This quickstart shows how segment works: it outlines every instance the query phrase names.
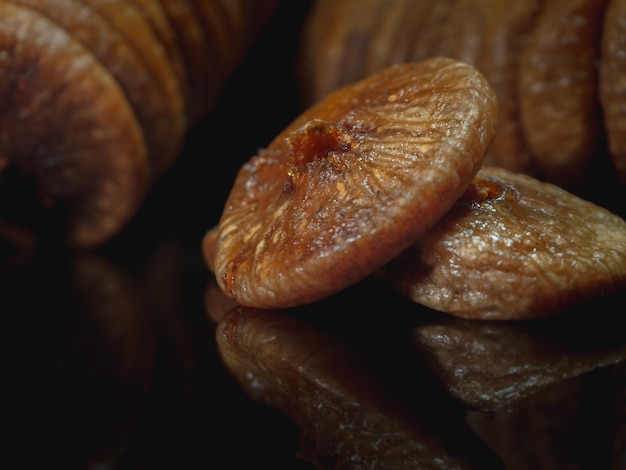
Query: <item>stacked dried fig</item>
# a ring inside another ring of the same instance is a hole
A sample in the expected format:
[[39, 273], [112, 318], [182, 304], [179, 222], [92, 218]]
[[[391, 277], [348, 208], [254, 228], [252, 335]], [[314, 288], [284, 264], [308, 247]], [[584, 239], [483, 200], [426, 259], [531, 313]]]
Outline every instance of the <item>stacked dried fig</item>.
[[217, 226], [207, 232], [202, 247], [208, 267], [215, 272], [217, 283], [228, 297], [245, 306], [261, 308], [288, 308], [321, 300], [374, 274], [411, 300], [452, 315], [473, 319], [516, 320], [553, 316], [585, 301], [614, 292], [626, 286], [626, 221], [602, 207], [581, 198], [559, 186], [501, 167], [484, 165], [499, 123], [497, 91], [477, 67], [456, 59], [437, 57], [390, 66], [332, 92], [300, 115], [264, 149], [241, 166]]
[[134, 215], [154, 181], [171, 167], [181, 148], [185, 132], [201, 117], [211, 110], [218, 93], [262, 27], [267, 23], [280, 0], [2, 0], [0, 6], [0, 233], [19, 227], [43, 236], [58, 236], [71, 245], [82, 247], [99, 245], [118, 233]]
[[433, 56], [452, 57], [474, 65], [485, 74], [496, 90], [501, 105], [496, 137], [484, 163], [528, 174], [578, 192], [601, 174], [604, 179], [600, 186], [612, 179], [617, 190], [626, 183], [625, 106], [624, 102], [626, 67], [623, 56], [623, 45], [626, 40], [626, 2], [621, 0], [527, 0], [512, 2], [505, 0], [447, 0], [436, 2], [425, 0], [349, 0], [345, 1], [317, 0], [313, 5], [303, 36], [302, 52], [305, 86], [309, 101], [314, 102], [341, 86], [398, 62], [417, 61]]

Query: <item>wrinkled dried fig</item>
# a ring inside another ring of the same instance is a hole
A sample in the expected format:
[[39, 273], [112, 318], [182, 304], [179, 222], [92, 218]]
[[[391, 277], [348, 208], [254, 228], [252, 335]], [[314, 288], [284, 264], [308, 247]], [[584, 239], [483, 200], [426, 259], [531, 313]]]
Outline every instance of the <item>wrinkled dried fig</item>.
[[451, 59], [436, 58], [416, 63], [399, 64], [336, 92], [303, 113], [272, 141], [269, 146], [247, 162], [238, 174], [221, 216], [216, 246], [215, 269], [218, 282], [227, 295], [244, 305], [268, 308], [282, 308], [319, 300], [365, 278], [410, 245], [445, 213], [465, 190], [478, 170], [493, 138], [497, 114], [497, 102], [491, 85], [473, 66]]
[[605, 209], [578, 197], [555, 185], [543, 182], [529, 176], [494, 167], [483, 167], [465, 193], [445, 216], [409, 249], [386, 265], [377, 276], [414, 301], [436, 310], [471, 319], [496, 319], [505, 320], [539, 318], [562, 312], [578, 303], [613, 292], [626, 285], [626, 221]]

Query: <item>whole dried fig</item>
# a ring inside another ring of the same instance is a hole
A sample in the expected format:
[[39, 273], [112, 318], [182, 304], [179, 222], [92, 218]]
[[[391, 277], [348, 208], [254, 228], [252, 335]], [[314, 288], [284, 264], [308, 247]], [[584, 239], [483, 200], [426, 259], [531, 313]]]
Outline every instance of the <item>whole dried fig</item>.
[[561, 313], [581, 302], [612, 293], [626, 285], [626, 221], [616, 215], [553, 184], [542, 182], [530, 176], [495, 167], [483, 167], [467, 190], [450, 211], [409, 249], [388, 263], [377, 276], [414, 301], [431, 308], [464, 318], [509, 320], [539, 318]]
[[480, 167], [493, 137], [497, 118], [497, 101], [492, 88], [483, 75], [470, 65], [452, 59], [436, 58], [415, 63], [398, 64], [335, 92], [303, 113], [272, 141], [268, 147], [244, 164], [236, 178], [219, 222], [214, 264], [218, 283], [227, 295], [244, 305], [268, 308], [283, 308], [319, 300], [363, 279], [409, 246], [444, 214], [464, 191]]

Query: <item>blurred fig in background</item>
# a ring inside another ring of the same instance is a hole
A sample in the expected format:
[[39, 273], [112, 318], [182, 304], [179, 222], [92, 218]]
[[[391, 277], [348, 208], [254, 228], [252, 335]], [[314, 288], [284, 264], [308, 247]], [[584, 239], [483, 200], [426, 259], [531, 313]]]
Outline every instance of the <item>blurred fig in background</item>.
[[105, 243], [118, 234], [133, 218], [158, 179], [171, 168], [181, 150], [187, 131], [213, 108], [220, 92], [270, 18], [281, 0], [61, 0], [53, 2], [38, 0], [13, 0], [0, 5], [0, 125], [0, 222], [28, 230], [37, 238], [77, 247], [94, 247]]
[[613, 200], [610, 195], [623, 193], [624, 171], [623, 117], [626, 113], [624, 103], [624, 68], [620, 45], [625, 41], [623, 0], [531, 0], [512, 2], [505, 0], [457, 0], [434, 2], [426, 0], [315, 0], [303, 28], [298, 65], [303, 96], [310, 105], [335, 90], [395, 63], [418, 61], [435, 56], [452, 57], [476, 66], [494, 86], [501, 106], [496, 136], [484, 163], [528, 174], [567, 188], [579, 194], [586, 193], [598, 202], [613, 202], [623, 211], [625, 204]]

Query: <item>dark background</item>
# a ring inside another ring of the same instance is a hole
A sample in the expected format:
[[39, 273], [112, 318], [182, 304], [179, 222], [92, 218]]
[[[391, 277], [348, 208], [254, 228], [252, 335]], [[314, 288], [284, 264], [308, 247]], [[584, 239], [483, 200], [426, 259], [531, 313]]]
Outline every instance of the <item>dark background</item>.
[[[252, 399], [239, 387], [222, 363], [215, 341], [216, 324], [205, 311], [205, 292], [212, 278], [201, 255], [202, 236], [217, 223], [237, 170], [302, 111], [297, 63], [299, 33], [310, 1], [283, 1], [278, 11], [226, 85], [213, 111], [189, 130], [184, 150], [173, 168], [158, 182], [131, 224], [109, 244], [87, 253], [72, 253], [55, 247], [15, 257], [14, 268], [0, 272], [0, 317], [4, 320], [0, 333], [0, 423], [5, 437], [0, 445], [0, 466], [7, 468], [16, 458], [20, 468], [42, 465], [64, 468], [124, 469], [197, 468], [312, 468], [297, 458], [299, 430], [289, 417]], [[555, 409], [548, 394], [542, 406], [533, 406], [536, 427], [511, 436], [491, 436], [509, 453], [507, 462], [516, 462], [516, 452], [552, 462], [554, 469], [619, 468], [626, 420], [607, 407], [610, 402], [626, 411], [623, 377], [610, 368], [600, 368], [585, 375], [582, 388], [571, 388], [571, 403], [561, 399]], [[368, 354], [377, 365], [394, 375], [404, 394], [427, 408], [420, 393], [421, 382], [409, 364], [413, 358], [400, 356], [397, 334], [410, 327], [415, 308], [375, 283], [365, 282], [302, 313]], [[593, 324], [594, 345], [609, 340], [618, 345], [620, 330], [610, 326], [623, 308], [623, 295], [617, 301], [589, 306], [577, 315], [584, 320], [554, 328], [580, 339]], [[496, 422], [496, 415], [483, 415], [484, 420]], [[549, 417], [550, 408], [565, 416]]]

